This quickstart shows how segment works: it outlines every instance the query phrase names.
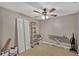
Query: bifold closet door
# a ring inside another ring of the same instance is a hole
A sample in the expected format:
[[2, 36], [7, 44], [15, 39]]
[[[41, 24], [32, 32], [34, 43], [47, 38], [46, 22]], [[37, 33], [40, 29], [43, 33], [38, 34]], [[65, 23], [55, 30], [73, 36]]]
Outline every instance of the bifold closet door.
[[29, 21], [28, 20], [24, 20], [24, 31], [25, 37], [24, 35], [25, 39], [25, 42], [26, 50], [30, 48], [30, 32]]
[[24, 38], [24, 29], [23, 25], [24, 27], [23, 23], [23, 19], [19, 19], [18, 17], [17, 22], [17, 30], [18, 42], [18, 49], [20, 54], [21, 52], [25, 51], [25, 47]]
[[29, 21], [28, 20], [18, 19], [17, 20], [17, 30], [18, 42], [18, 47], [19, 53], [20, 53], [30, 48], [30, 32]]

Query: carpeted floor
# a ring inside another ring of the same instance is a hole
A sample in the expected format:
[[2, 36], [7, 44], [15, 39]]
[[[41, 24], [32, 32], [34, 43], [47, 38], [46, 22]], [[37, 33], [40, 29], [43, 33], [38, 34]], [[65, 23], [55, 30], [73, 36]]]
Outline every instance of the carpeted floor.
[[77, 56], [75, 53], [71, 52], [67, 49], [66, 49], [59, 47], [47, 44], [43, 43], [42, 43], [38, 45], [33, 48], [30, 49], [19, 54], [17, 55], [22, 56]]

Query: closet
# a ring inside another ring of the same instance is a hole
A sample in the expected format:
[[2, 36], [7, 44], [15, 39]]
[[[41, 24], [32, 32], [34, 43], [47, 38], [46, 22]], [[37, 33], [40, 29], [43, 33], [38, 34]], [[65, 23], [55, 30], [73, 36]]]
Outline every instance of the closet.
[[16, 21], [17, 23], [16, 24], [17, 28], [16, 26], [17, 32], [17, 36], [16, 34], [17, 38], [17, 42], [18, 52], [20, 53], [30, 48], [30, 27], [29, 26], [30, 22], [27, 20], [22, 19], [20, 18], [15, 19], [18, 21]]
[[38, 31], [38, 27], [37, 22], [32, 22], [34, 21], [30, 22], [31, 34], [31, 45], [32, 49], [35, 45], [39, 45], [39, 42], [42, 38]]
[[30, 23], [31, 27], [31, 46], [33, 49], [33, 46], [38, 42], [34, 41], [38, 39], [36, 37], [37, 33], [36, 26], [36, 22], [32, 22]]

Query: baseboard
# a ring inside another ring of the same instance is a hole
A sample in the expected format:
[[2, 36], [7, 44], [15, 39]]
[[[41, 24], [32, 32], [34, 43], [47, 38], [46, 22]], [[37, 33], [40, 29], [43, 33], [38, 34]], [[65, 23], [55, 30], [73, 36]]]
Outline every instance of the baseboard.
[[40, 43], [44, 43], [57, 46], [60, 47], [68, 49], [70, 49], [70, 46], [60, 45], [48, 42], [43, 41]]

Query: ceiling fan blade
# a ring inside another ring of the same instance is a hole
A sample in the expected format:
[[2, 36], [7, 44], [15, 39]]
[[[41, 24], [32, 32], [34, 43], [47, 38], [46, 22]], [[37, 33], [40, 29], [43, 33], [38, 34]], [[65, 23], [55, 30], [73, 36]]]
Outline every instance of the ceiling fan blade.
[[41, 12], [34, 10], [34, 12], [41, 14], [43, 14]]
[[58, 15], [50, 15], [56, 17]]
[[33, 16], [36, 17], [40, 17], [42, 15], [37, 15], [39, 16]]
[[50, 13], [56, 10], [57, 9], [53, 8], [48, 12]]

